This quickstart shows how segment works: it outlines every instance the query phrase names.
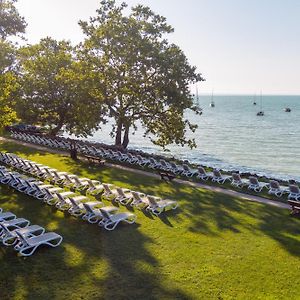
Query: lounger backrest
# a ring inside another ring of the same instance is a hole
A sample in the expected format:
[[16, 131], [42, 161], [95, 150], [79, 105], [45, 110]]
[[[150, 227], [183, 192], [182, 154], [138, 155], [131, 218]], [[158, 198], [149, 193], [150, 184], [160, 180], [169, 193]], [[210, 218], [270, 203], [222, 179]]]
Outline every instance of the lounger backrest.
[[250, 183], [254, 185], [259, 185], [259, 183], [256, 177], [250, 176], [249, 179]]
[[138, 193], [134, 191], [130, 192], [132, 193], [134, 199], [136, 200], [140, 200], [141, 199]]
[[76, 202], [72, 197], [69, 197], [69, 199], [73, 207], [74, 208], [78, 208], [79, 206]]
[[58, 198], [61, 203], [66, 203], [65, 198], [64, 200], [64, 196], [63, 198], [60, 193], [56, 193], [56, 194]]
[[123, 197], [125, 197], [125, 196], [124, 192], [122, 188], [117, 187], [116, 189], [119, 195]]
[[213, 172], [214, 176], [217, 177], [222, 177], [222, 176], [219, 170], [214, 169]]
[[157, 202], [153, 196], [148, 195], [147, 197], [149, 201], [152, 206], [157, 206], [158, 205]]
[[242, 180], [241, 179], [240, 175], [236, 173], [232, 173], [232, 176], [233, 180], [238, 182]]
[[104, 188], [107, 193], [111, 193], [111, 190], [109, 186], [107, 186], [109, 185], [104, 183], [102, 184]]
[[6, 235], [10, 235], [10, 231], [5, 224], [5, 222], [0, 222], [0, 227], [3, 235], [3, 233]]
[[99, 209], [102, 215], [105, 219], [110, 220], [111, 218], [109, 214], [108, 215], [107, 211], [104, 210], [100, 208], [101, 209]]
[[280, 188], [280, 186], [278, 182], [274, 180], [271, 180], [270, 183], [270, 187], [274, 189], [276, 189]]
[[294, 193], [299, 194], [300, 192], [299, 187], [296, 185], [289, 185], [289, 189], [291, 193]]
[[19, 233], [17, 229], [16, 231], [15, 231], [19, 239], [23, 245], [28, 245], [28, 242], [25, 236], [23, 236], [20, 232]]
[[182, 165], [185, 171], [190, 171], [190, 169], [188, 165], [186, 164], [184, 164]]
[[93, 180], [88, 179], [87, 181], [90, 187], [92, 188], [96, 188], [93, 182], [91, 181]]
[[82, 185], [80, 184], [82, 184], [77, 176], [73, 178], [75, 180], [76, 184]]
[[88, 213], [94, 213], [92, 208], [86, 203], [82, 203], [85, 209]]

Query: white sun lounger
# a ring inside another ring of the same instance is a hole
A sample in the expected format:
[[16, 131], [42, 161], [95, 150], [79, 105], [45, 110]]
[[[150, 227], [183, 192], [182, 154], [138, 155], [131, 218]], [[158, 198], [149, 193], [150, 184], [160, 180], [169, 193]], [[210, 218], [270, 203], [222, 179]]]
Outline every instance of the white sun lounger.
[[257, 178], [253, 176], [250, 176], [249, 178], [249, 182], [248, 189], [251, 190], [255, 191], [256, 192], [261, 192], [261, 191], [264, 187], [268, 187], [268, 184], [266, 183], [259, 182]]
[[300, 191], [298, 186], [296, 185], [289, 185], [289, 192], [288, 199], [290, 200], [294, 199], [295, 200], [300, 200]]
[[248, 185], [248, 182], [242, 179], [241, 178], [239, 174], [237, 173], [232, 173], [232, 178], [231, 185], [238, 188], [243, 188], [243, 187]]
[[161, 198], [148, 195], [147, 197], [149, 201], [149, 204], [146, 209], [147, 210], [151, 212], [157, 216], [167, 209], [165, 208], [175, 209], [178, 207], [178, 203], [175, 201], [167, 199], [163, 200]]
[[16, 233], [21, 243], [19, 245], [19, 254], [22, 256], [28, 256], [32, 255], [39, 246], [43, 245], [47, 245], [52, 247], [56, 247], [60, 245], [63, 239], [62, 236], [61, 236], [54, 232], [48, 232], [38, 236], [32, 237], [27, 237], [23, 235], [20, 231], [16, 230]]
[[125, 212], [121, 213], [111, 214], [106, 210], [105, 210], [102, 208], [100, 208], [100, 212], [101, 212], [103, 217], [101, 221], [100, 221], [98, 225], [101, 226], [103, 226], [105, 229], [110, 231], [115, 229], [118, 224], [123, 221], [129, 224], [133, 224], [136, 220], [136, 215], [132, 214], [134, 213]]

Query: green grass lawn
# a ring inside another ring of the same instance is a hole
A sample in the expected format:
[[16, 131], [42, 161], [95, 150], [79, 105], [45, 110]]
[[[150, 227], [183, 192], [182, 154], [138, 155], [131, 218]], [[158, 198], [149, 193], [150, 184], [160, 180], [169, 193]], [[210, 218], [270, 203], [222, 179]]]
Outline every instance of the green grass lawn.
[[[0, 299], [175, 299], [300, 299], [299, 285], [300, 281], [300, 220], [289, 216], [289, 211], [261, 204], [244, 201], [221, 194], [172, 183], [166, 183], [154, 178], [138, 175], [117, 169], [102, 167], [97, 168], [82, 162], [75, 163], [67, 157], [43, 152], [11, 143], [1, 143], [0, 150], [12, 152], [58, 169], [151, 194], [176, 200], [181, 204], [177, 211], [171, 211], [158, 218], [141, 211], [134, 210], [138, 217], [136, 225], [120, 225], [113, 232], [108, 232], [97, 226], [85, 222], [44, 204], [35, 199], [19, 193], [6, 186], [0, 186], [0, 207], [16, 214], [44, 227], [49, 231], [54, 231], [62, 235], [64, 240], [59, 248], [41, 248], [30, 258], [18, 257], [13, 248], [0, 246]], [[119, 208], [123, 211], [129, 210], [124, 207]]]

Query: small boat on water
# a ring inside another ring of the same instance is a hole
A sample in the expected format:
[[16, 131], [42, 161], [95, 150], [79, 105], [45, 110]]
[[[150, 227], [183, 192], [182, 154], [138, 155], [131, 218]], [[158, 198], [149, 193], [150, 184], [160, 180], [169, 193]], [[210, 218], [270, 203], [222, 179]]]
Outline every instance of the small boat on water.
[[256, 115], [259, 116], [264, 116], [264, 111], [262, 109], [262, 93], [260, 96], [260, 109], [259, 113], [258, 111]]
[[213, 98], [213, 92], [212, 90], [211, 102], [210, 103], [210, 107], [215, 107], [215, 104]]
[[264, 116], [264, 112], [263, 111], [259, 111], [258, 113], [257, 111], [257, 116]]
[[291, 109], [288, 107], [287, 107], [283, 110], [286, 112], [291, 112]]

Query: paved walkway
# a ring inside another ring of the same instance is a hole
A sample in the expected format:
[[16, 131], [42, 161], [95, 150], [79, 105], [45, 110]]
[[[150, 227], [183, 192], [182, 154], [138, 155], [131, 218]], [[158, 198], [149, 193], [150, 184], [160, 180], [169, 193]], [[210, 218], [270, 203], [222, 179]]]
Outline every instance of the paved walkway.
[[[233, 190], [216, 186], [212, 186], [176, 178], [171, 182], [175, 182], [197, 188], [201, 188], [215, 192], [221, 193], [249, 201], [258, 202], [285, 209], [289, 209], [289, 205], [281, 202], [272, 200], [257, 196], [246, 194]], [[11, 142], [25, 146], [44, 151], [57, 154], [69, 155], [69, 152], [45, 147], [44, 146], [36, 145], [4, 137], [0, 137], [0, 141], [4, 141]], [[116, 168], [124, 170], [138, 174], [155, 178], [160, 178], [160, 176], [156, 174], [149, 172], [132, 168], [126, 166], [115, 164], [109, 163], [105, 163], [105, 165]]]

